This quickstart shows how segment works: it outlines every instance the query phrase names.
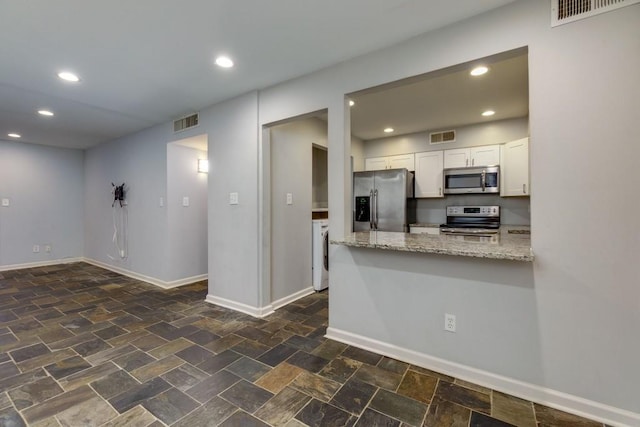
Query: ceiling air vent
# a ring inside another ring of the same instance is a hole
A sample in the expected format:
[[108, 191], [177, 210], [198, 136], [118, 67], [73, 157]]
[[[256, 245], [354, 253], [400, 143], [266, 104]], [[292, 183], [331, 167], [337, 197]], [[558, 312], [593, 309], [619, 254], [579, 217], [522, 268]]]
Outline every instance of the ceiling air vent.
[[441, 144], [455, 142], [456, 138], [455, 130], [447, 130], [449, 131], [434, 132], [429, 134], [429, 144]]
[[178, 132], [197, 126], [199, 121], [199, 115], [200, 114], [196, 113], [191, 115], [178, 119], [174, 121], [174, 133]]
[[630, 5], [640, 3], [640, 0], [552, 0], [551, 23], [552, 27], [597, 15], [603, 13]]

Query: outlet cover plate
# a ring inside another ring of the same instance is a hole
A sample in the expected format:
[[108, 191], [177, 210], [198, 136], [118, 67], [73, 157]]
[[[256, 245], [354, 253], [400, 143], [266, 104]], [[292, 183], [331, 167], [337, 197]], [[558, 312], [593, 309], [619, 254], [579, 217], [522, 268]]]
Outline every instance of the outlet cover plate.
[[445, 322], [444, 327], [445, 331], [452, 332], [456, 333], [456, 316], [452, 314], [445, 313]]
[[236, 192], [233, 192], [229, 193], [229, 204], [232, 205], [237, 205], [239, 202], [238, 193]]

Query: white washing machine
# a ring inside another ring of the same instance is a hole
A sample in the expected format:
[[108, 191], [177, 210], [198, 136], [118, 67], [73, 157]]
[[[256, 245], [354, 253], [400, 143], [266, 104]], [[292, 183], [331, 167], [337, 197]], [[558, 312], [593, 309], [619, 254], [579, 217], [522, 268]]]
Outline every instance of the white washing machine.
[[329, 276], [328, 271], [328, 248], [329, 244], [328, 239], [328, 220], [324, 219], [320, 220], [312, 220], [312, 285], [317, 292], [327, 288]]

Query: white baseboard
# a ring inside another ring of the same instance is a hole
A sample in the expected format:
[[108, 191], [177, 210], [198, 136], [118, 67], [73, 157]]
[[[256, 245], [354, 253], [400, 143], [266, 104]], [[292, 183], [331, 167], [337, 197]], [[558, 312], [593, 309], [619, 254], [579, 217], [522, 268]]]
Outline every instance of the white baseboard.
[[237, 311], [259, 318], [266, 317], [274, 312], [273, 306], [270, 304], [262, 308], [256, 307], [219, 297], [208, 294], [204, 301], [209, 303], [227, 308]]
[[290, 295], [273, 302], [265, 307], [256, 307], [241, 303], [231, 300], [211, 295], [207, 295], [205, 301], [217, 305], [237, 311], [259, 318], [265, 317], [273, 313], [277, 309], [305, 296], [312, 294], [314, 291], [314, 287], [310, 287], [301, 290]]
[[16, 270], [23, 269], [40, 267], [79, 262], [85, 261], [80, 257], [76, 258], [67, 258], [52, 260], [36, 262], [19, 264], [8, 265], [4, 265], [0, 266], [0, 272], [3, 271]]
[[311, 294], [315, 292], [314, 287], [308, 287], [278, 300], [271, 303], [274, 311], [294, 301], [304, 297]]
[[81, 261], [121, 274], [128, 277], [149, 283], [165, 289], [169, 289], [178, 287], [198, 282], [203, 280], [207, 280], [208, 275], [206, 274], [170, 281], [165, 281], [128, 270], [91, 259], [86, 258], [82, 258]]
[[615, 426], [640, 426], [640, 414], [603, 404], [576, 396], [539, 386], [439, 358], [345, 331], [329, 327], [326, 334], [327, 338], [364, 349], [467, 381], [560, 410]]

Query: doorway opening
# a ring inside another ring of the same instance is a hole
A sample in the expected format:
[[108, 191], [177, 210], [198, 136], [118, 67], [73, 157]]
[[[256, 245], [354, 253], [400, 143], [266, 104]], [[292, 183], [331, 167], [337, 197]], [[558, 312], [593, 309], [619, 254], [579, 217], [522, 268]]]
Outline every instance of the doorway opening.
[[[265, 214], [265, 253], [263, 257], [265, 267], [264, 288], [269, 294], [264, 303], [276, 309], [304, 296], [314, 292], [313, 273], [313, 220], [318, 219], [328, 222], [329, 209], [328, 202], [327, 166], [328, 138], [327, 114], [326, 110], [265, 126], [263, 137], [264, 209]], [[324, 250], [326, 245], [321, 245], [319, 250]], [[320, 257], [324, 264], [324, 252]]]
[[208, 206], [208, 137], [206, 133], [197, 136], [175, 141], [167, 144], [167, 187], [166, 200], [160, 199], [159, 203], [160, 207], [166, 206], [168, 229], [168, 252], [167, 275], [170, 280], [184, 280], [201, 278], [206, 278], [208, 267]]

